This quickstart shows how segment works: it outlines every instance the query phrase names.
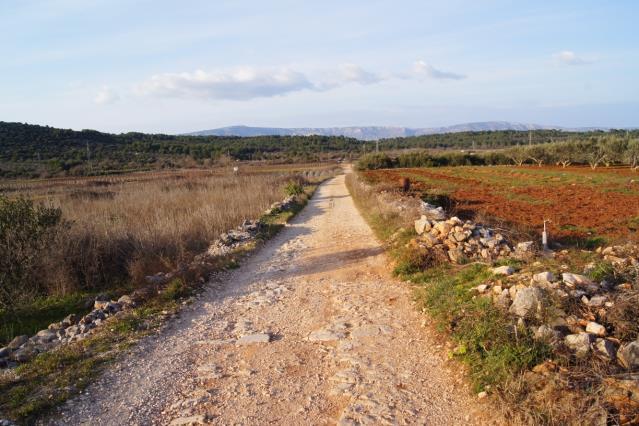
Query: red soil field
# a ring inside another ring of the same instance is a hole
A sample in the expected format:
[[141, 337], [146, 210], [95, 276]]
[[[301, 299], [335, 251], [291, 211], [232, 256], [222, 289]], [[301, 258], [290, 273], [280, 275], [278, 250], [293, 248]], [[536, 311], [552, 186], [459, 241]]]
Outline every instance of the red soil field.
[[627, 169], [615, 168], [606, 168], [593, 171], [588, 168], [530, 167], [495, 167], [456, 167], [377, 170], [362, 172], [366, 180], [399, 186], [400, 177], [407, 177], [412, 181], [412, 190], [422, 194], [443, 194], [449, 198], [457, 214], [471, 217], [479, 214], [527, 229], [541, 232], [544, 220], [550, 220], [548, 225], [551, 238], [562, 239], [591, 239], [600, 236], [609, 241], [639, 240], [639, 175]]

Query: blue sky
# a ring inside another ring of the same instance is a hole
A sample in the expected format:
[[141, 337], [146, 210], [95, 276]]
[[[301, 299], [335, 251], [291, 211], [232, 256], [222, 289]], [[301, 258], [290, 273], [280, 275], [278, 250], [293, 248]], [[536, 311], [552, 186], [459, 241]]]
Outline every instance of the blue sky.
[[437, 126], [473, 121], [504, 120], [568, 126], [639, 126], [639, 4], [635, 1], [445, 1], [244, 1], [4, 0], [0, 4], [0, 120], [35, 123], [75, 129], [90, 128], [106, 131], [146, 131], [176, 133], [237, 124], [261, 126], [307, 127], [362, 125]]

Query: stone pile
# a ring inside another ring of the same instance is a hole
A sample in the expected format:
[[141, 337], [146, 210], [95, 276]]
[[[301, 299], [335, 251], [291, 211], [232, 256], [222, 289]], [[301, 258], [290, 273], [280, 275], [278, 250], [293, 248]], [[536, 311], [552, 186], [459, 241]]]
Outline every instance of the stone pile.
[[624, 245], [621, 245], [605, 247], [605, 248], [600, 247], [595, 251], [602, 256], [604, 260], [610, 263], [617, 268], [634, 268], [635, 270], [639, 269], [639, 246], [631, 244]]
[[464, 222], [456, 217], [443, 220], [433, 219], [442, 216], [443, 210], [432, 208], [415, 221], [415, 230], [419, 236], [414, 240], [414, 244], [423, 249], [431, 250], [439, 257], [445, 257], [452, 262], [456, 263], [466, 259], [478, 259], [491, 260], [512, 255], [518, 255], [532, 250], [532, 243], [524, 243], [517, 246], [516, 250], [512, 249], [503, 236], [489, 228], [468, 221]]
[[[623, 368], [632, 369], [639, 367], [639, 341], [623, 342], [611, 334], [609, 328], [596, 321], [606, 318], [609, 310], [615, 306], [614, 292], [622, 292], [629, 287], [621, 285], [613, 287], [606, 281], [597, 282], [584, 275], [567, 272], [556, 275], [548, 271], [535, 273], [529, 272], [515, 273], [511, 267], [493, 268], [494, 278], [487, 282], [472, 289], [480, 296], [492, 298], [495, 305], [510, 313], [522, 325], [528, 326], [536, 339], [544, 340], [557, 349], [562, 347], [572, 351], [577, 358], [593, 355], [611, 362], [618, 362]], [[580, 306], [580, 315], [567, 313], [561, 308], [569, 305]]]
[[266, 215], [270, 215], [281, 211], [285, 211], [290, 210], [297, 201], [295, 196], [289, 196], [282, 201], [273, 203], [264, 213]]
[[135, 305], [131, 298], [125, 295], [116, 301], [107, 299], [99, 296], [94, 302], [92, 311], [80, 318], [74, 314], [69, 315], [61, 321], [49, 325], [47, 329], [41, 330], [31, 337], [24, 335], [15, 337], [6, 347], [0, 349], [0, 368], [12, 367], [19, 363], [27, 362], [40, 353], [53, 349], [62, 344], [83, 339], [89, 335], [110, 317]]
[[250, 221], [246, 220], [239, 227], [222, 234], [207, 250], [206, 254], [210, 256], [223, 256], [253, 241], [261, 230], [262, 226], [261, 221]]

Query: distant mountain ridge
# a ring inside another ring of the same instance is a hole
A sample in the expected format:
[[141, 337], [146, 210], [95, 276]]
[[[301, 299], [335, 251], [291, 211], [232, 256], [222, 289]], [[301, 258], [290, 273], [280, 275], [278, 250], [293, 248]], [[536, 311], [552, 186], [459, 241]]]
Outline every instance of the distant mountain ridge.
[[225, 127], [188, 133], [185, 135], [196, 136], [238, 136], [242, 137], [274, 135], [287, 136], [302, 136], [313, 135], [350, 137], [362, 140], [372, 140], [390, 138], [473, 131], [501, 131], [510, 130], [517, 131], [540, 130], [586, 131], [599, 130], [609, 130], [605, 128], [592, 127], [584, 128], [574, 128], [503, 121], [492, 121], [488, 122], [481, 122], [465, 123], [449, 126], [426, 128], [416, 128], [388, 126], [360, 126], [313, 128], [286, 128], [264, 127], [253, 127], [241, 125]]

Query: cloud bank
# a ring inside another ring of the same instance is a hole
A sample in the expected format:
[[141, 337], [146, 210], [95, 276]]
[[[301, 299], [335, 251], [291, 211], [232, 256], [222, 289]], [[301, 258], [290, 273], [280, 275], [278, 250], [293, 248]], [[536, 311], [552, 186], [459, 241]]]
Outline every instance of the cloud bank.
[[[425, 77], [435, 79], [448, 79], [459, 80], [465, 78], [464, 75], [439, 70], [422, 61], [417, 61], [412, 73], [394, 73], [380, 74], [366, 70], [356, 64], [345, 64], [331, 72], [324, 73], [322, 78], [313, 80], [303, 73], [286, 68], [274, 69], [258, 69], [247, 67], [229, 71], [207, 71], [199, 70], [192, 72], [155, 74], [134, 88], [136, 94], [142, 96], [169, 97], [189, 99], [228, 100], [244, 101], [256, 98], [280, 96], [304, 90], [319, 91], [331, 90], [349, 84], [371, 85], [394, 79], [421, 80]], [[99, 97], [105, 101], [109, 97], [106, 93]]]
[[166, 97], [216, 99], [237, 100], [247, 100], [262, 97], [270, 97], [302, 90], [315, 88], [303, 73], [286, 69], [274, 70], [258, 70], [251, 68], [241, 68], [230, 72], [208, 72], [201, 70], [193, 72], [156, 74], [135, 88], [136, 94]]

